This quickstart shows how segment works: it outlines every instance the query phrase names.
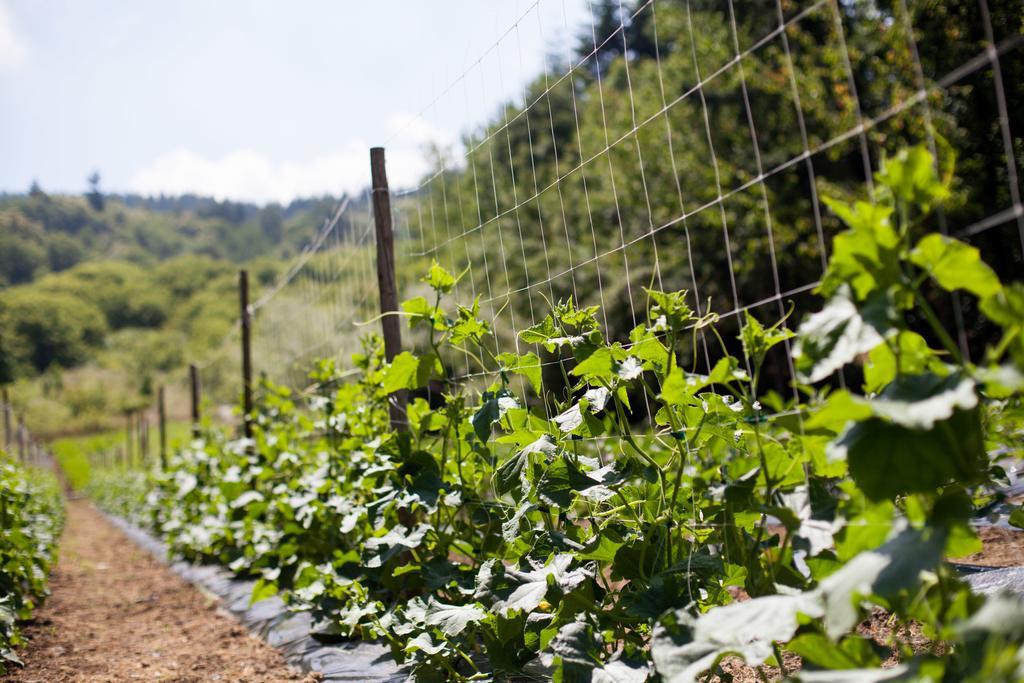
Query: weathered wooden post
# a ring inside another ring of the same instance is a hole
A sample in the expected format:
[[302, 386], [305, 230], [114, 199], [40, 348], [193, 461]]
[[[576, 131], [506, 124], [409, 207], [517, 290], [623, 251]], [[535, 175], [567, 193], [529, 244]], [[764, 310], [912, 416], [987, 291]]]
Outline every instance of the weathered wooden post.
[[189, 368], [190, 386], [191, 408], [192, 438], [196, 439], [200, 438], [200, 383], [198, 369], [195, 364], [190, 364]]
[[[377, 271], [383, 334], [386, 360], [390, 363], [401, 351], [401, 341], [400, 318], [395, 314], [399, 310], [395, 268], [393, 227], [384, 148], [375, 147], [370, 149], [372, 200], [375, 220]], [[392, 428], [401, 431], [407, 429], [406, 408], [407, 394], [404, 389], [392, 394], [389, 400], [389, 414]]]
[[133, 412], [129, 408], [125, 413], [125, 450], [124, 463], [126, 467], [130, 467], [134, 460], [133, 433]]
[[165, 390], [164, 386], [160, 386], [158, 390], [158, 417], [159, 439], [159, 453], [161, 470], [166, 470], [167, 466], [166, 410], [165, 401]]
[[13, 439], [11, 415], [11, 407], [9, 397], [9, 393], [7, 387], [2, 387], [2, 403], [4, 430], [4, 450], [9, 452]]
[[145, 408], [135, 413], [135, 435], [138, 440], [138, 464], [145, 468], [145, 461], [150, 455], [150, 451], [148, 451], [148, 447], [150, 439], [145, 432], [147, 427], [145, 417]]
[[24, 422], [24, 416], [18, 416], [18, 457], [20, 462], [24, 463], [26, 460], [26, 443], [27, 437], [26, 428]]
[[247, 439], [252, 439], [253, 398], [252, 385], [251, 342], [251, 321], [249, 303], [249, 283], [247, 270], [243, 269], [239, 271], [239, 282], [241, 333], [243, 407], [243, 434]]

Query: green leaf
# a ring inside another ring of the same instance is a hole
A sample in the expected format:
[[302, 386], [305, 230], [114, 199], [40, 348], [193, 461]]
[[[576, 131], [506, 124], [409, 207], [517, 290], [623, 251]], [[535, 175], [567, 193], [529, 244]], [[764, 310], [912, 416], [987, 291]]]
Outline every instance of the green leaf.
[[888, 668], [852, 669], [829, 671], [813, 671], [799, 672], [794, 680], [800, 683], [884, 683], [890, 681], [905, 681], [909, 683], [922, 681], [922, 679], [916, 676], [916, 670], [905, 664], [899, 664]]
[[1016, 508], [1009, 516], [1008, 523], [1013, 526], [1024, 530], [1024, 504]]
[[438, 357], [432, 353], [419, 358], [409, 352], [402, 352], [396, 356], [385, 372], [381, 388], [383, 394], [388, 394], [405, 389], [416, 389], [427, 385], [432, 377], [441, 375], [442, 371]]
[[540, 394], [542, 386], [542, 370], [540, 358], [533, 352], [521, 355], [509, 352], [498, 354], [497, 359], [502, 366], [502, 371], [521, 375], [528, 380], [535, 393]]
[[572, 328], [576, 328], [581, 332], [585, 332], [597, 329], [598, 325], [596, 315], [599, 309], [597, 305], [581, 308], [577, 308], [575, 302], [571, 299], [556, 305], [555, 310], [555, 316], [562, 325]]
[[865, 401], [874, 415], [905, 427], [924, 429], [931, 429], [936, 422], [949, 419], [957, 409], [971, 410], [979, 404], [973, 379], [959, 375], [942, 376], [926, 373], [918, 375], [902, 375], [889, 385], [877, 398]]
[[1019, 639], [1024, 630], [1024, 600], [1021, 596], [1008, 593], [997, 593], [990, 596], [985, 602], [970, 618], [956, 626], [956, 630], [959, 636], [969, 640], [978, 637], [981, 641], [993, 634], [1008, 635]]
[[[825, 379], [861, 354], [870, 352], [883, 341], [882, 333], [887, 328], [877, 321], [877, 314], [867, 320], [850, 299], [841, 292], [832, 298], [823, 310], [808, 317], [799, 327], [792, 353], [801, 380], [813, 383]], [[877, 308], [873, 308], [872, 312], [877, 313]]]
[[508, 410], [518, 407], [518, 402], [512, 394], [505, 389], [495, 393], [485, 392], [483, 396], [483, 402], [478, 410], [474, 414], [471, 420], [475, 433], [482, 442], [486, 443], [490, 436], [493, 423], [499, 420]]
[[845, 562], [862, 552], [879, 547], [889, 537], [893, 524], [894, 506], [889, 500], [877, 503], [868, 504], [862, 512], [848, 520], [846, 524], [836, 535], [836, 555], [840, 561]]
[[685, 612], [678, 612], [677, 616], [687, 627], [677, 634], [662, 626], [655, 629], [651, 649], [656, 669], [666, 681], [673, 683], [694, 682], [702, 672], [710, 668], [721, 655], [726, 653], [738, 655], [749, 665], [756, 666], [774, 656], [774, 641], [786, 642], [793, 638], [800, 624], [801, 615], [816, 618], [823, 615], [823, 607], [817, 594], [800, 594], [793, 595], [772, 595], [712, 608], [693, 621]]
[[838, 390], [830, 394], [825, 404], [812, 413], [804, 423], [804, 429], [809, 431], [816, 430], [825, 430], [837, 435], [849, 422], [865, 419], [873, 415], [870, 407], [863, 401], [855, 397], [845, 390]]
[[597, 347], [583, 352], [578, 364], [570, 371], [573, 376], [582, 377], [590, 381], [602, 380], [606, 382], [610, 381], [613, 375], [613, 364], [614, 360], [611, 349], [607, 347]]
[[940, 530], [932, 529], [927, 532], [906, 528], [877, 549], [860, 553], [841, 568], [821, 581], [816, 592], [821, 595], [826, 633], [833, 638], [838, 638], [859, 622], [859, 607], [861, 598], [874, 595], [890, 600], [902, 591], [918, 586], [922, 572], [933, 571], [942, 559], [947, 536]]
[[852, 636], [844, 640], [842, 644], [834, 643], [821, 633], [803, 633], [786, 644], [786, 649], [802, 657], [806, 660], [818, 666], [829, 669], [851, 669], [861, 667], [874, 667], [881, 663], [871, 649], [869, 642], [858, 636]]
[[824, 201], [851, 229], [837, 235], [833, 242], [832, 255], [819, 291], [826, 297], [832, 297], [845, 287], [852, 288], [852, 296], [858, 300], [863, 300], [873, 293], [886, 289], [900, 280], [901, 274], [899, 260], [899, 237], [888, 221], [893, 208], [864, 202], [857, 202], [851, 207], [846, 203], [825, 197]]
[[644, 362], [650, 364], [654, 369], [661, 370], [668, 361], [668, 350], [655, 333], [642, 326], [638, 326], [630, 332], [630, 339], [631, 345], [629, 353]]
[[674, 330], [682, 330], [693, 318], [693, 314], [686, 302], [687, 291], [683, 290], [672, 292], [666, 292], [644, 288], [644, 290], [654, 303], [650, 308], [650, 316], [656, 323], [662, 319], [667, 327]]
[[496, 470], [495, 477], [496, 490], [500, 495], [519, 489], [525, 490], [529, 488], [531, 475], [530, 464], [532, 454], [539, 453], [548, 456], [553, 455], [558, 449], [549, 435], [545, 434], [538, 439], [525, 447], [516, 454], [509, 458]]
[[506, 570], [506, 574], [517, 586], [505, 600], [497, 602], [494, 609], [500, 614], [506, 615], [516, 610], [530, 612], [536, 609], [545, 598], [550, 586], [558, 586], [565, 593], [574, 589], [591, 576], [591, 572], [581, 568], [569, 570], [574, 558], [566, 553], [555, 556], [548, 565], [531, 571], [522, 571], [510, 568]]
[[463, 632], [469, 625], [477, 623], [486, 618], [489, 613], [475, 605], [457, 605], [447, 604], [430, 597], [427, 604], [425, 623], [429, 626], [437, 627], [449, 638], [457, 636]]
[[573, 501], [573, 488], [570, 482], [568, 466], [564, 458], [560, 458], [549, 465], [542, 476], [537, 487], [537, 494], [540, 499], [547, 504], [565, 509], [571, 508]]
[[940, 202], [949, 196], [949, 189], [940, 180], [934, 162], [934, 158], [927, 148], [922, 145], [901, 149], [895, 157], [883, 159], [881, 170], [876, 173], [876, 178], [879, 183], [890, 190], [895, 197], [908, 205], [919, 207], [926, 211], [934, 204]]
[[471, 308], [458, 306], [458, 319], [451, 324], [451, 336], [449, 341], [453, 344], [459, 344], [468, 339], [477, 344], [481, 342], [483, 338], [490, 333], [490, 325], [485, 321], [479, 318], [479, 300], [475, 299]]
[[876, 417], [851, 425], [829, 448], [830, 457], [847, 458], [851, 475], [865, 496], [872, 500], [889, 500], [901, 494], [931, 491], [952, 480], [967, 483], [977, 481], [983, 472], [984, 447], [979, 416], [977, 410], [957, 410], [949, 419], [936, 423], [933, 428], [911, 428]]
[[970, 292], [981, 298], [992, 296], [1001, 289], [1000, 281], [992, 269], [981, 260], [978, 249], [959, 241], [933, 232], [921, 239], [910, 255], [911, 261], [929, 274], [944, 290], [951, 291], [962, 289]]
[[599, 660], [600, 647], [589, 626], [586, 622], [579, 619], [561, 626], [553, 639], [549, 642], [548, 647], [554, 655], [555, 671], [552, 683], [592, 683], [592, 672]]
[[520, 525], [522, 521], [528, 513], [537, 507], [535, 504], [529, 501], [524, 501], [518, 507], [512, 517], [505, 521], [502, 525], [502, 537], [508, 543], [514, 543], [520, 535]]
[[864, 367], [864, 390], [869, 393], [877, 393], [883, 389], [897, 377], [897, 367], [905, 374], [920, 374], [929, 369], [937, 369], [941, 365], [923, 337], [911, 331], [901, 331], [895, 341], [899, 356], [899, 360], [888, 344], [880, 344], [871, 351]]
[[445, 330], [445, 322], [440, 311], [429, 303], [424, 297], [419, 296], [402, 302], [402, 310], [410, 314], [409, 323], [410, 327], [414, 327], [421, 323], [425, 323], [437, 330]]
[[437, 292], [444, 294], [449, 293], [457, 282], [457, 278], [441, 266], [435, 261], [433, 261], [427, 275], [421, 279]]
[[519, 336], [525, 343], [536, 344], [546, 344], [551, 338], [559, 336], [559, 331], [551, 315], [548, 315], [539, 323], [519, 332]]
[[384, 535], [367, 539], [364, 545], [367, 551], [366, 566], [373, 568], [381, 566], [406, 550], [413, 549], [421, 545], [428, 531], [434, 528], [429, 524], [421, 524], [411, 530], [407, 530], [403, 527], [399, 526], [392, 529]]
[[607, 535], [601, 534], [587, 543], [584, 550], [577, 554], [578, 559], [583, 560], [595, 560], [601, 562], [611, 562], [614, 558], [617, 551], [622, 545], [622, 541], [615, 541]]
[[744, 352], [755, 367], [760, 367], [768, 351], [777, 344], [794, 337], [794, 333], [782, 326], [784, 321], [780, 321], [766, 330], [757, 319], [748, 311], [744, 311], [745, 321], [739, 337], [743, 346]]
[[272, 597], [278, 593], [278, 588], [276, 582], [260, 578], [255, 583], [250, 598], [249, 605], [251, 606], [261, 601]]
[[593, 670], [590, 683], [644, 683], [648, 681], [651, 673], [649, 666], [640, 664], [631, 665], [621, 660], [615, 660], [606, 663], [601, 667]]
[[695, 619], [684, 609], [671, 616], [677, 625], [661, 623], [654, 631], [651, 649], [656, 668], [664, 680], [673, 683], [693, 682], [725, 654], [735, 654], [751, 665], [760, 665], [773, 656], [775, 642], [790, 642], [805, 619], [822, 619], [828, 636], [835, 639], [848, 632], [859, 620], [859, 608], [862, 598], [876, 595], [887, 599], [919, 584], [921, 572], [933, 570], [941, 560], [945, 539], [942, 533], [924, 534], [914, 530], [905, 530], [880, 548], [860, 554], [844, 566], [821, 581], [817, 589], [801, 593], [765, 596], [712, 608]]
[[389, 394], [402, 389], [407, 389], [415, 385], [420, 363], [419, 359], [409, 352], [402, 352], [395, 357], [390, 366], [385, 372], [382, 388], [383, 393]]
[[995, 362], [1000, 360], [1004, 350], [1008, 349], [1019, 368], [1024, 368], [1024, 283], [1012, 282], [995, 294], [982, 300], [980, 308], [984, 315], [1003, 329], [1003, 337], [996, 348], [989, 350]]

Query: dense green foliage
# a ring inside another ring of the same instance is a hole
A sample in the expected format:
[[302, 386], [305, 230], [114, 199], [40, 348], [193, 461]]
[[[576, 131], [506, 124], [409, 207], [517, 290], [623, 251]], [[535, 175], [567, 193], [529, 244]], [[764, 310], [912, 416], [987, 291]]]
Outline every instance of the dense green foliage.
[[[933, 232], [934, 211], [951, 193], [926, 150], [913, 147], [888, 160], [875, 178], [875, 202], [828, 200], [847, 228], [836, 237], [819, 292], [825, 305], [792, 330], [784, 319], [768, 324], [746, 313], [732, 356], [714, 313], [694, 314], [685, 293], [646, 289], [645, 319], [620, 341], [606, 339], [597, 309], [562, 300], [537, 324], [519, 333], [521, 345], [565, 353], [558, 386], [545, 385], [537, 352], [494, 355], [478, 305], [447, 307], [459, 279], [435, 263], [424, 279], [433, 296], [410, 299], [402, 307], [412, 327], [426, 330], [426, 352], [401, 354], [388, 364], [375, 338], [354, 359], [359, 376], [342, 382], [329, 361], [313, 372], [314, 388], [305, 396], [267, 385], [259, 402], [254, 442], [213, 433], [176, 453], [166, 471], [152, 473], [148, 490], [113, 475], [96, 495], [122, 513], [147, 520], [179, 554], [259, 578], [253, 599], [280, 592], [294, 608], [311, 610], [324, 630], [344, 636], [385, 639], [421, 680], [460, 680], [548, 672], [561, 681], [696, 681], [732, 655], [755, 667], [781, 666], [784, 651], [802, 656], [803, 669], [782, 674], [806, 681], [1018, 681], [1024, 673], [1024, 607], [1017, 598], [975, 596], [944, 561], [979, 548], [970, 518], [1000, 500], [998, 457], [1023, 445], [1024, 291], [1019, 283], [1003, 284], [974, 247]], [[955, 291], [974, 302], [999, 332], [978, 363], [966, 362], [932, 310], [927, 297]], [[798, 396], [790, 401], [761, 386], [768, 357], [778, 348], [790, 348]], [[875, 609], [886, 610], [892, 634], [866, 638], [857, 627]], [[862, 368], [863, 390], [835, 389], [828, 380], [850, 364]], [[387, 401], [408, 390], [407, 430], [391, 429]], [[456, 380], [447, 369], [452, 357], [467, 358], [485, 390]], [[697, 340], [703, 336], [714, 349], [713, 368], [701, 375]], [[913, 623], [932, 645], [918, 648], [897, 636]], [[432, 382], [444, 386], [441, 402], [416, 395]], [[638, 430], [633, 419], [646, 402], [652, 428]]]
[[0, 674], [11, 664], [20, 664], [13, 649], [22, 642], [18, 626], [20, 621], [28, 619], [41, 600], [47, 595], [47, 578], [55, 559], [56, 548], [63, 522], [63, 500], [56, 480], [51, 473], [24, 469], [10, 462], [0, 450]]

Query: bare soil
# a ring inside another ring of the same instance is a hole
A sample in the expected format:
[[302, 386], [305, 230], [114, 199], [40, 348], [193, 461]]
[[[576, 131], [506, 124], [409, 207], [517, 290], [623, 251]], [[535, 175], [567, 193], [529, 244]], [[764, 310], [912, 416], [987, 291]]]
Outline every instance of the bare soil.
[[319, 680], [318, 674], [304, 676], [287, 665], [280, 653], [251, 635], [234, 619], [218, 608], [216, 599], [205, 596], [123, 535], [85, 501], [71, 501], [68, 507], [68, 516], [60, 550], [60, 558], [50, 582], [52, 595], [25, 630], [30, 641], [19, 654], [27, 666], [0, 680], [21, 683], [109, 682], [138, 680], [191, 683], [214, 681], [264, 683]]
[[1024, 532], [1019, 530], [996, 527], [983, 527], [978, 532], [984, 548], [980, 552], [956, 559], [956, 561], [980, 566], [1001, 567], [1024, 566]]

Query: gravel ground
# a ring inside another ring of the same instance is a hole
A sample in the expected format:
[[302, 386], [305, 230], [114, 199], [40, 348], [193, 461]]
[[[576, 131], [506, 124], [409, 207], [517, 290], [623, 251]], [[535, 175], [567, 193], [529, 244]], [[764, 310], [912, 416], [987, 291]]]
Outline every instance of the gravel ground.
[[85, 501], [71, 501], [58, 564], [50, 581], [52, 595], [26, 630], [30, 643], [19, 653], [27, 667], [13, 672], [2, 681], [23, 683], [104, 682], [140, 680], [191, 683], [212, 681], [266, 683], [319, 680], [315, 674], [304, 676], [286, 664], [280, 653], [249, 634], [238, 622], [218, 609], [216, 601], [200, 593], [126, 538]]

